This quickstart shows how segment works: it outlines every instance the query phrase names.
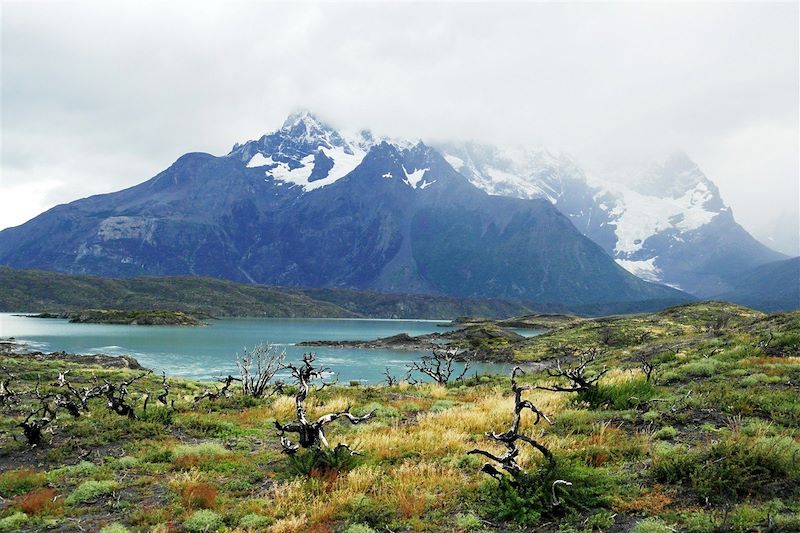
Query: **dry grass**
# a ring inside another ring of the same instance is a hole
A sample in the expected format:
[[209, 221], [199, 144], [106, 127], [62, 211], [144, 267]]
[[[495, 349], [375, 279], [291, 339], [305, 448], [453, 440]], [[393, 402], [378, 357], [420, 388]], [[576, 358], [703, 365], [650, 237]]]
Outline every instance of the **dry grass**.
[[43, 488], [15, 498], [12, 504], [13, 507], [29, 515], [46, 514], [55, 514], [63, 505], [63, 499], [57, 499], [58, 494], [55, 489], [49, 488]]

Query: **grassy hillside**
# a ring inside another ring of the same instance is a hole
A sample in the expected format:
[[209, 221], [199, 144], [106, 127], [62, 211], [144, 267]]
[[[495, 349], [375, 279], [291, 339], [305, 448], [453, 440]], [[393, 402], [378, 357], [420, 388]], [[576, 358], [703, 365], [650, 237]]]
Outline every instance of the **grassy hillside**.
[[[330, 456], [314, 463], [304, 452], [292, 458], [282, 453], [273, 421], [287, 422], [295, 417], [294, 388], [259, 400], [236, 393], [228, 399], [192, 401], [208, 384], [169, 378], [174, 411], [154, 402], [162, 387], [160, 376], [148, 376], [129, 387], [137, 419], [112, 414], [100, 399], [91, 400], [90, 412], [74, 419], [65, 413], [40, 447], [28, 450], [16, 425], [32, 400], [29, 395], [0, 419], [0, 531], [80, 528], [93, 531], [245, 531], [366, 533], [372, 531], [629, 531], [642, 532], [800, 531], [800, 319], [800, 313], [766, 315], [741, 307], [714, 302], [672, 308], [658, 314], [571, 321], [541, 337], [530, 339], [514, 355], [550, 366], [559, 355], [564, 366], [574, 364], [573, 352], [597, 347], [598, 358], [586, 368], [587, 377], [609, 369], [588, 393], [569, 393], [532, 389], [521, 394], [549, 418], [536, 424], [528, 411], [521, 419], [521, 430], [552, 452], [556, 469], [545, 471], [543, 455], [522, 443], [518, 463], [531, 474], [517, 489], [481, 473], [483, 459], [466, 453], [475, 448], [502, 452], [483, 433], [507, 431], [512, 421], [514, 402], [509, 376], [480, 376], [447, 386], [403, 383], [391, 386], [331, 387], [310, 391], [309, 419], [350, 406], [356, 416], [375, 410], [374, 420], [354, 426], [340, 420], [325, 427], [329, 443], [347, 442], [361, 452], [361, 456]], [[91, 375], [117, 380], [133, 372], [7, 355], [0, 362], [15, 378], [11, 385], [20, 395], [41, 379], [41, 393], [64, 390], [47, 385], [65, 368], [76, 387], [89, 386]], [[529, 366], [519, 383], [534, 386], [566, 385], [566, 381], [548, 376], [543, 367]], [[649, 382], [642, 371], [642, 359], [654, 367]], [[153, 395], [147, 413], [143, 412], [143, 392]]]
[[126, 310], [166, 309], [203, 313], [215, 316], [317, 317], [428, 318], [451, 318], [469, 314], [496, 317], [507, 317], [530, 312], [529, 308], [520, 304], [499, 300], [463, 299], [448, 297], [413, 295], [397, 295], [349, 290], [280, 288], [241, 284], [206, 277], [150, 277], [119, 279], [72, 275], [36, 270], [19, 270], [0, 266], [0, 311], [57, 312], [100, 308]]

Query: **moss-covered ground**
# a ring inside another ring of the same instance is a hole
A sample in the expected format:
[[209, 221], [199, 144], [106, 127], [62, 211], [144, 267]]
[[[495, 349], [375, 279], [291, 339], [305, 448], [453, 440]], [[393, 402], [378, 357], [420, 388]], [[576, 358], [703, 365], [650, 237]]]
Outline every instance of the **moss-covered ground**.
[[[136, 419], [124, 418], [106, 409], [102, 399], [93, 399], [90, 411], [75, 419], [62, 410], [55, 428], [36, 449], [29, 449], [16, 425], [30, 400], [5, 409], [0, 424], [0, 531], [350, 531], [633, 531], [637, 532], [800, 531], [800, 313], [769, 315], [722, 303], [704, 303], [674, 308], [656, 314], [573, 321], [513, 347], [517, 360], [546, 361], [559, 356], [568, 364], [571, 350], [598, 347], [600, 355], [586, 373], [610, 368], [590, 394], [530, 390], [524, 395], [552, 420], [535, 425], [527, 412], [521, 428], [549, 448], [557, 460], [556, 476], [571, 483], [519, 492], [479, 471], [484, 461], [465, 453], [475, 447], [501, 451], [484, 436], [485, 431], [506, 431], [514, 416], [509, 376], [478, 376], [452, 385], [336, 386], [312, 392], [306, 402], [312, 416], [351, 407], [356, 415], [375, 409], [375, 419], [360, 426], [336, 421], [325, 430], [331, 444], [345, 441], [363, 454], [356, 457], [329, 457], [323, 462], [283, 455], [272, 422], [292, 420], [295, 408], [291, 389], [261, 400], [237, 394], [228, 399], [192, 401], [208, 384], [170, 378], [174, 411], [155, 402], [162, 377], [151, 375], [132, 384], [130, 398], [136, 401]], [[12, 387], [19, 393], [32, 389], [38, 379], [47, 392], [59, 372], [67, 369], [74, 385], [87, 384], [93, 375], [118, 380], [135, 372], [10, 356], [0, 358], [0, 364], [17, 377]], [[542, 458], [535, 450], [524, 448], [518, 462], [534, 475]], [[520, 380], [532, 386], [555, 382], [545, 372], [528, 372]], [[649, 383], [639, 367], [642, 357], [656, 367]], [[152, 392], [146, 414], [142, 395]], [[555, 491], [560, 504], [553, 507], [551, 493]]]

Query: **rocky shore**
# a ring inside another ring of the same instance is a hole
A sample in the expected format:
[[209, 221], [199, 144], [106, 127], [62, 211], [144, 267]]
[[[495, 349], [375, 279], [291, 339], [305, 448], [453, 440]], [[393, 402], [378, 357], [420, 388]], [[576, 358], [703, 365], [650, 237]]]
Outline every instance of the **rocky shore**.
[[102, 354], [91, 354], [83, 355], [64, 352], [44, 352], [31, 349], [26, 343], [12, 338], [0, 339], [0, 356], [21, 359], [33, 359], [37, 361], [43, 361], [58, 360], [72, 363], [101, 366], [106, 368], [140, 370], [147, 370], [136, 359], [130, 356], [114, 356]]

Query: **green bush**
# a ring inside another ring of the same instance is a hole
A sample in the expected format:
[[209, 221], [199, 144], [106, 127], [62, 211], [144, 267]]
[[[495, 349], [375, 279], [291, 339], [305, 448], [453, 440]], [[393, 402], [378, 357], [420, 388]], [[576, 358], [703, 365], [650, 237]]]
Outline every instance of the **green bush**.
[[707, 500], [716, 503], [735, 501], [747, 496], [768, 496], [768, 488], [777, 491], [800, 482], [800, 464], [797, 460], [800, 455], [800, 445], [791, 438], [764, 437], [755, 439], [738, 436], [733, 436], [703, 449], [691, 452], [680, 446], [661, 448], [654, 454], [652, 471], [657, 480], [669, 483], [689, 483], [702, 501]]
[[685, 524], [685, 528], [688, 533], [715, 533], [718, 529], [717, 523], [713, 515], [701, 511], [688, 514], [684, 518]]
[[115, 522], [104, 527], [100, 530], [100, 533], [130, 533], [129, 529], [123, 525]]
[[0, 473], [0, 496], [6, 498], [25, 493], [44, 485], [46, 480], [43, 474], [27, 468], [21, 468]]
[[420, 411], [420, 407], [416, 404], [411, 402], [405, 402], [401, 405], [401, 409], [406, 412], [411, 413], [416, 413]]
[[595, 432], [597, 428], [597, 424], [607, 421], [616, 414], [609, 411], [597, 411], [582, 409], [566, 409], [558, 414], [551, 429], [557, 435], [565, 436], [574, 434], [589, 435]]
[[364, 524], [350, 524], [347, 528], [343, 530], [343, 533], [376, 533], [376, 530]]
[[586, 391], [577, 395], [575, 401], [586, 402], [593, 408], [605, 408], [622, 410], [634, 408], [655, 396], [656, 392], [655, 386], [643, 378], [638, 378], [630, 380], [611, 384], [600, 383]]
[[377, 527], [384, 526], [395, 518], [396, 510], [388, 503], [375, 500], [363, 494], [357, 494], [349, 499], [342, 513], [340, 518], [345, 519], [359, 525], [365, 525]]
[[401, 417], [400, 413], [396, 408], [389, 406], [385, 406], [381, 403], [373, 402], [357, 410], [356, 413], [359, 417], [370, 412], [374, 412], [374, 420], [389, 421], [398, 419]]
[[800, 353], [800, 332], [789, 332], [775, 334], [768, 347], [763, 350], [766, 355], [776, 356], [795, 355]]
[[360, 455], [352, 455], [346, 448], [312, 448], [310, 449], [302, 449], [293, 454], [288, 456], [288, 471], [293, 475], [297, 475], [308, 476], [315, 472], [320, 473], [331, 471], [337, 471], [339, 472], [351, 470], [360, 463]]
[[766, 506], [740, 505], [735, 507], [728, 517], [727, 521], [730, 528], [733, 531], [742, 533], [758, 529], [758, 526], [767, 522], [770, 514], [770, 509]]
[[460, 514], [456, 516], [456, 525], [461, 529], [468, 531], [472, 531], [479, 530], [483, 528], [483, 524], [479, 517], [472, 513], [465, 514]]
[[685, 377], [689, 378], [702, 377], [710, 377], [719, 373], [724, 365], [718, 360], [709, 358], [690, 362], [679, 368], [679, 372]]
[[46, 475], [48, 481], [51, 482], [62, 477], [84, 479], [95, 474], [98, 470], [98, 466], [91, 462], [87, 461], [81, 461], [80, 463], [70, 466], [66, 466], [49, 471]]
[[194, 445], [182, 445], [176, 446], [172, 452], [175, 458], [179, 458], [190, 455], [205, 456], [204, 457], [225, 455], [231, 452], [217, 442], [204, 442]]
[[[522, 475], [515, 480], [505, 477], [498, 482], [490, 481], [484, 484], [480, 498], [483, 512], [493, 519], [515, 522], [523, 526], [531, 526], [536, 524], [544, 517], [549, 517], [556, 511], [560, 513], [578, 512], [588, 509], [609, 507], [615, 482], [603, 468], [590, 468], [579, 462], [561, 458], [557, 460], [555, 469], [540, 468], [537, 472]], [[553, 485], [556, 480], [570, 480], [571, 486], [557, 485], [555, 490], [560, 503], [558, 507], [553, 507]]]
[[224, 524], [222, 517], [218, 514], [211, 510], [203, 509], [194, 512], [187, 520], [183, 522], [183, 527], [188, 531], [194, 533], [214, 532], [221, 528]]
[[665, 426], [653, 433], [653, 438], [657, 440], [673, 440], [677, 436], [678, 432], [674, 427], [670, 426]]
[[113, 462], [113, 467], [123, 469], [128, 469], [133, 468], [139, 464], [139, 460], [134, 457], [130, 456], [125, 456], [118, 458]]
[[591, 531], [597, 530], [604, 531], [611, 527], [614, 523], [616, 515], [610, 511], [606, 510], [601, 510], [590, 516], [585, 522], [585, 528]]
[[28, 516], [22, 512], [16, 512], [4, 518], [0, 519], [0, 532], [12, 532], [21, 529], [29, 520]]
[[207, 437], [225, 439], [241, 436], [245, 433], [232, 422], [219, 420], [213, 417], [205, 416], [206, 417], [193, 416], [195, 417], [180, 418], [175, 425], [185, 430], [190, 435], [199, 438], [205, 438]]
[[251, 513], [242, 517], [239, 521], [239, 527], [246, 530], [261, 531], [271, 525], [272, 525], [273, 521], [271, 518], [253, 513]]
[[787, 513], [785, 514], [777, 514], [772, 519], [773, 525], [776, 531], [787, 532], [795, 532], [800, 531], [800, 513]]
[[107, 480], [103, 481], [90, 480], [82, 483], [67, 497], [66, 502], [69, 505], [73, 505], [88, 502], [96, 499], [102, 496], [112, 493], [118, 486], [116, 482]]
[[157, 423], [166, 426], [172, 426], [174, 419], [174, 411], [166, 406], [157, 406], [155, 407], [151, 407], [146, 411], [142, 413], [139, 418], [144, 421]]
[[449, 400], [445, 400], [441, 399], [443, 400], [438, 400], [433, 403], [429, 411], [433, 413], [441, 412], [454, 407], [457, 403], [453, 401]]
[[151, 446], [146, 449], [141, 456], [141, 461], [145, 463], [171, 463], [175, 458], [173, 451], [165, 447], [159, 446]]
[[670, 528], [662, 521], [656, 518], [649, 518], [639, 522], [631, 529], [631, 533], [672, 533], [674, 530]]

